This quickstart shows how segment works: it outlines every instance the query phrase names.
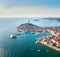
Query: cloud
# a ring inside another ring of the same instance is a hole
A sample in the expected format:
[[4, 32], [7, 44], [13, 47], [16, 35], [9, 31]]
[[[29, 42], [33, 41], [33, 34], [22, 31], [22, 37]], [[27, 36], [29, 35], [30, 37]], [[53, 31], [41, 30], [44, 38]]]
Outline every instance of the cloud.
[[52, 8], [40, 7], [18, 7], [20, 6], [16, 7], [11, 7], [9, 8], [4, 6], [6, 5], [0, 5], [0, 17], [60, 17], [60, 8]]

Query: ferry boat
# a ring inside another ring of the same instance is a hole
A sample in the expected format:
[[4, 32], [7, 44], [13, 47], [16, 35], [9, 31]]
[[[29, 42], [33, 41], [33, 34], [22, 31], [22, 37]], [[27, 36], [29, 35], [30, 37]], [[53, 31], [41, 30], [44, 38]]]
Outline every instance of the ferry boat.
[[15, 34], [11, 34], [10, 37], [10, 39], [17, 38]]

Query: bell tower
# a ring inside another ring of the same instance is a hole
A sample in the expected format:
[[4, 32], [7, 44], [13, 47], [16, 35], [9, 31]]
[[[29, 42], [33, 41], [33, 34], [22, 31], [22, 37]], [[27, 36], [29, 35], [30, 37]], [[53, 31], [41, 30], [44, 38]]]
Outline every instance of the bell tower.
[[30, 23], [30, 20], [28, 20], [28, 23]]

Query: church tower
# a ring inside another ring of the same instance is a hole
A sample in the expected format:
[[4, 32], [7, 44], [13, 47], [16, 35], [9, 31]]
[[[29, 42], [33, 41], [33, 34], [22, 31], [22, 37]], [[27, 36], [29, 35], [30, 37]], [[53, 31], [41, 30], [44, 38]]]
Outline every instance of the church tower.
[[28, 23], [30, 23], [30, 20], [28, 20]]

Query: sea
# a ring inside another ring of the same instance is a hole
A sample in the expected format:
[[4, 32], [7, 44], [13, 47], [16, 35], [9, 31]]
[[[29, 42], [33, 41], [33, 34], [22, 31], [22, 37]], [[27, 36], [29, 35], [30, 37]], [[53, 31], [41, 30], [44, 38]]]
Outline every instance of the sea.
[[56, 51], [41, 44], [36, 44], [36, 42], [35, 44], [36, 38], [40, 38], [48, 36], [51, 36], [51, 34], [47, 33], [43, 33], [41, 32], [40, 34], [36, 35], [29, 32], [28, 33], [24, 33], [19, 35], [15, 35], [18, 37], [15, 39], [10, 39], [10, 35], [13, 34], [17, 34], [18, 33], [17, 28], [17, 26], [22, 25], [20, 24], [28, 23], [28, 19], [30, 23], [43, 27], [49, 27], [58, 26], [56, 27], [60, 26], [60, 22], [56, 17], [55, 19], [53, 18], [54, 19], [50, 18], [51, 19], [47, 18], [49, 19], [43, 18], [37, 18], [33, 17], [35, 18], [29, 17], [27, 17], [23, 18], [25, 17], [21, 17], [19, 18], [0, 18], [0, 57], [60, 57], [60, 52]]

